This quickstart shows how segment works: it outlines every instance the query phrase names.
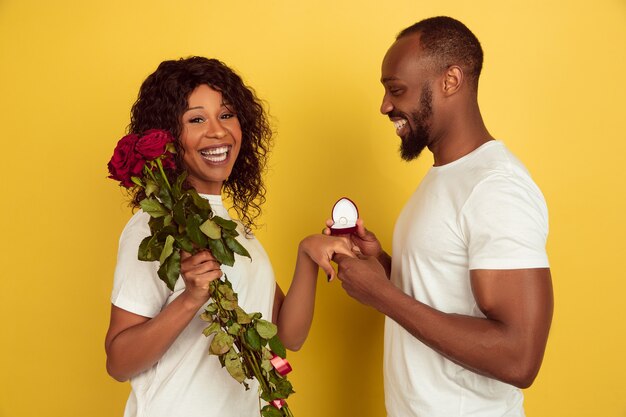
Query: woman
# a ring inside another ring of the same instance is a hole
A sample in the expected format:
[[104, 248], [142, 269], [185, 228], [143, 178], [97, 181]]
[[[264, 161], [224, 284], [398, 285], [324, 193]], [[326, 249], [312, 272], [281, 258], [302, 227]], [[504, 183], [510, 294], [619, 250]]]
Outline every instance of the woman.
[[[342, 239], [319, 235], [309, 236], [300, 243], [293, 280], [286, 297], [275, 281], [267, 254], [251, 232], [264, 200], [264, 188], [261, 176], [271, 139], [271, 131], [262, 107], [254, 94], [231, 69], [215, 59], [192, 58], [163, 62], [144, 82], [132, 110], [130, 133], [139, 133], [151, 129], [169, 130], [176, 139], [178, 169], [188, 171], [187, 184], [207, 199], [216, 215], [229, 219], [228, 211], [222, 203], [222, 193], [229, 197], [239, 218], [239, 241], [250, 253], [252, 261], [240, 257], [233, 267], [221, 266], [209, 251], [181, 254], [181, 274], [172, 293], [157, 277], [155, 262], [137, 261], [137, 250], [142, 239], [150, 234], [147, 214], [140, 210], [130, 219], [121, 236], [112, 297], [111, 321], [106, 338], [107, 368], [110, 375], [120, 381], [131, 380], [132, 391], [126, 407], [125, 416], [175, 417], [248, 416], [258, 415], [259, 404], [256, 380], [247, 392], [222, 368], [217, 358], [207, 354], [210, 339], [201, 335], [205, 324], [197, 317], [209, 300], [209, 283], [226, 273], [239, 297], [239, 304], [248, 312], [260, 312], [277, 324], [280, 338], [288, 349], [298, 350], [306, 338], [312, 321], [318, 265], [331, 277], [335, 274], [329, 262], [335, 252], [351, 255], [350, 246]], [[136, 208], [143, 195], [138, 194], [132, 199]]]

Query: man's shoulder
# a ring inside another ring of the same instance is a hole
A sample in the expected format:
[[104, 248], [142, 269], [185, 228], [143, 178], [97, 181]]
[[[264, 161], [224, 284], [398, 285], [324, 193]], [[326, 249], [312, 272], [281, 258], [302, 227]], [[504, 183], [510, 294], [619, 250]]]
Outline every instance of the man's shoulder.
[[515, 183], [534, 183], [529, 172], [524, 165], [506, 146], [503, 142], [494, 140], [484, 145], [476, 151], [476, 155], [464, 164], [463, 175], [467, 176], [477, 184], [484, 182], [482, 181], [504, 180]]

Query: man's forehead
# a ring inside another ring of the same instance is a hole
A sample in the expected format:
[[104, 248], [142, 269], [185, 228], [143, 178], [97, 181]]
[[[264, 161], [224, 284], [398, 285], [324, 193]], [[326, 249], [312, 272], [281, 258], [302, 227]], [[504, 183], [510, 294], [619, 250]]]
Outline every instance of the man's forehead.
[[382, 62], [381, 81], [383, 83], [403, 78], [403, 74], [417, 70], [423, 66], [423, 59], [422, 50], [419, 43], [419, 34], [413, 34], [402, 37], [394, 42], [387, 52]]

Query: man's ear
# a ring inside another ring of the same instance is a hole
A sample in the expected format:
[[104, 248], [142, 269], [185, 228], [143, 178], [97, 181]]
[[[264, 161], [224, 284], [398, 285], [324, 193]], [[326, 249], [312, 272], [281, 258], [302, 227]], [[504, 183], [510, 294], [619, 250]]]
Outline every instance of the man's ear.
[[444, 74], [442, 87], [443, 89], [443, 93], [445, 96], [449, 96], [453, 95], [460, 90], [461, 87], [464, 82], [464, 75], [463, 71], [458, 65], [453, 65], [446, 69]]

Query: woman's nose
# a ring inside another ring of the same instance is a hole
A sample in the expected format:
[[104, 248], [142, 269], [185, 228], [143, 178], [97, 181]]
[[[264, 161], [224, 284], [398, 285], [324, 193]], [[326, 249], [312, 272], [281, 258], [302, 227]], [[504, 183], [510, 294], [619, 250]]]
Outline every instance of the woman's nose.
[[226, 136], [227, 132], [219, 121], [215, 121], [208, 123], [207, 130], [205, 134], [206, 137], [220, 139]]

